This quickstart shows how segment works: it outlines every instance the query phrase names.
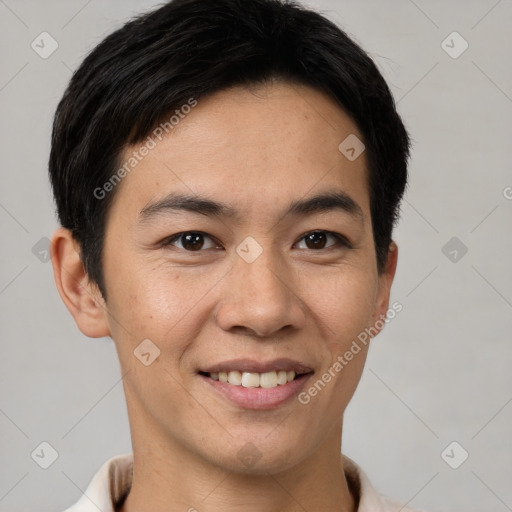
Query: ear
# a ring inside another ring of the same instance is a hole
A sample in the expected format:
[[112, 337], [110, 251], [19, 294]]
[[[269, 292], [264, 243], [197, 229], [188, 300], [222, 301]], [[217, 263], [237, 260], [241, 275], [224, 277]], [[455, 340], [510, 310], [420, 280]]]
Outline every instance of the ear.
[[379, 332], [382, 330], [389, 306], [389, 300], [391, 287], [396, 271], [398, 256], [398, 245], [392, 240], [388, 249], [388, 253], [384, 271], [379, 275], [377, 297], [372, 323], [374, 329]]
[[90, 282], [81, 260], [80, 255], [79, 245], [73, 237], [70, 231], [64, 228], [57, 228], [52, 237], [50, 247], [50, 253], [56, 285], [61, 298], [73, 317], [80, 331], [88, 337], [99, 337], [110, 336], [106, 303], [101, 294], [96, 284]]

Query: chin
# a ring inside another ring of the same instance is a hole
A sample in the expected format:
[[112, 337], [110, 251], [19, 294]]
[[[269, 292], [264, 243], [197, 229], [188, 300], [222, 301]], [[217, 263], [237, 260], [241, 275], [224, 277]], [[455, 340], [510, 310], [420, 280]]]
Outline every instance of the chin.
[[305, 448], [305, 442], [298, 440], [295, 444], [290, 437], [283, 436], [281, 444], [275, 436], [271, 439], [268, 434], [272, 431], [267, 429], [265, 435], [257, 439], [256, 436], [244, 436], [244, 440], [233, 438], [233, 442], [221, 453], [214, 457], [214, 463], [226, 470], [237, 474], [248, 475], [262, 475], [277, 474], [287, 470], [299, 464]]

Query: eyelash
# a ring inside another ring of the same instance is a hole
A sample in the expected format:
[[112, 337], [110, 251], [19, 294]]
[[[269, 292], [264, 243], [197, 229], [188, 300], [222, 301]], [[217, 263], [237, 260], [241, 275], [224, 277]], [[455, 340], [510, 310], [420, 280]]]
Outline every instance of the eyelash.
[[[315, 233], [324, 233], [333, 237], [337, 240], [339, 245], [348, 249], [352, 249], [353, 247], [349, 240], [344, 236], [338, 233], [325, 230], [314, 230], [304, 234], [299, 240], [300, 241], [307, 237], [309, 235]], [[166, 247], [172, 245], [173, 242], [181, 239], [181, 237], [187, 234], [197, 234], [202, 235], [215, 241], [215, 239], [203, 232], [199, 231], [185, 231], [171, 236], [165, 239], [161, 242], [161, 246]], [[305, 249], [315, 252], [319, 252], [323, 250], [331, 249], [336, 247], [336, 245], [320, 249]], [[204, 252], [206, 249], [200, 249], [196, 251], [192, 251], [184, 249], [177, 248], [186, 252], [191, 253], [195, 253]]]

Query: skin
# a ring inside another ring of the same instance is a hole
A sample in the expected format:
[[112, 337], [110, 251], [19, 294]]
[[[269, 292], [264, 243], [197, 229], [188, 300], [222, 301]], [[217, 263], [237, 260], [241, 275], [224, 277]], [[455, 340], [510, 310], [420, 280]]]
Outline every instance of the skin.
[[[397, 260], [397, 246], [392, 242], [385, 271], [378, 275], [372, 230], [365, 153], [351, 162], [340, 153], [337, 146], [350, 134], [361, 135], [356, 125], [329, 97], [309, 87], [274, 82], [254, 90], [234, 87], [203, 99], [119, 184], [108, 218], [103, 256], [107, 302], [88, 280], [78, 256], [78, 247], [67, 230], [59, 228], [52, 237], [52, 260], [57, 288], [81, 331], [89, 337], [112, 336], [120, 360], [134, 451], [134, 475], [131, 491], [121, 510], [125, 512], [188, 511], [210, 512], [243, 510], [248, 512], [357, 511], [357, 499], [347, 485], [341, 453], [342, 417], [363, 372], [367, 351], [365, 347], [306, 406], [293, 399], [271, 410], [255, 411], [236, 406], [213, 391], [196, 373], [211, 364], [239, 357], [266, 360], [284, 356], [306, 362], [315, 371], [310, 383], [321, 377], [359, 334], [386, 314]], [[240, 212], [240, 222], [185, 212], [168, 212], [140, 224], [139, 211], [172, 191], [200, 194], [229, 204]], [[281, 216], [289, 202], [336, 188], [351, 196], [363, 210], [363, 220], [338, 210], [291, 218]], [[350, 250], [328, 235], [323, 249], [308, 245], [303, 237], [315, 229], [342, 234], [354, 245]], [[166, 247], [158, 244], [167, 237], [191, 230], [204, 232], [203, 246], [194, 252], [183, 238]], [[160, 356], [147, 367], [132, 353], [143, 339], [150, 339], [160, 350]], [[264, 249], [250, 265], [237, 254], [236, 247], [249, 235]], [[258, 449], [259, 461], [248, 467], [237, 454], [249, 441]], [[137, 146], [125, 149], [127, 157]]]

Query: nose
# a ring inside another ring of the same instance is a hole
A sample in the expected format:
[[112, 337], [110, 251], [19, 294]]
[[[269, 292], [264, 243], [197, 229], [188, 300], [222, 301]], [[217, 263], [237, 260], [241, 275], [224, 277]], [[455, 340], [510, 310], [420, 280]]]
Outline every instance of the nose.
[[216, 316], [219, 327], [226, 331], [246, 331], [246, 334], [263, 338], [273, 337], [281, 335], [282, 331], [300, 329], [304, 327], [306, 318], [304, 304], [298, 295], [298, 273], [289, 267], [282, 261], [278, 261], [270, 248], [265, 248], [255, 261], [249, 263], [236, 254], [232, 268], [223, 281], [222, 297], [216, 309]]

